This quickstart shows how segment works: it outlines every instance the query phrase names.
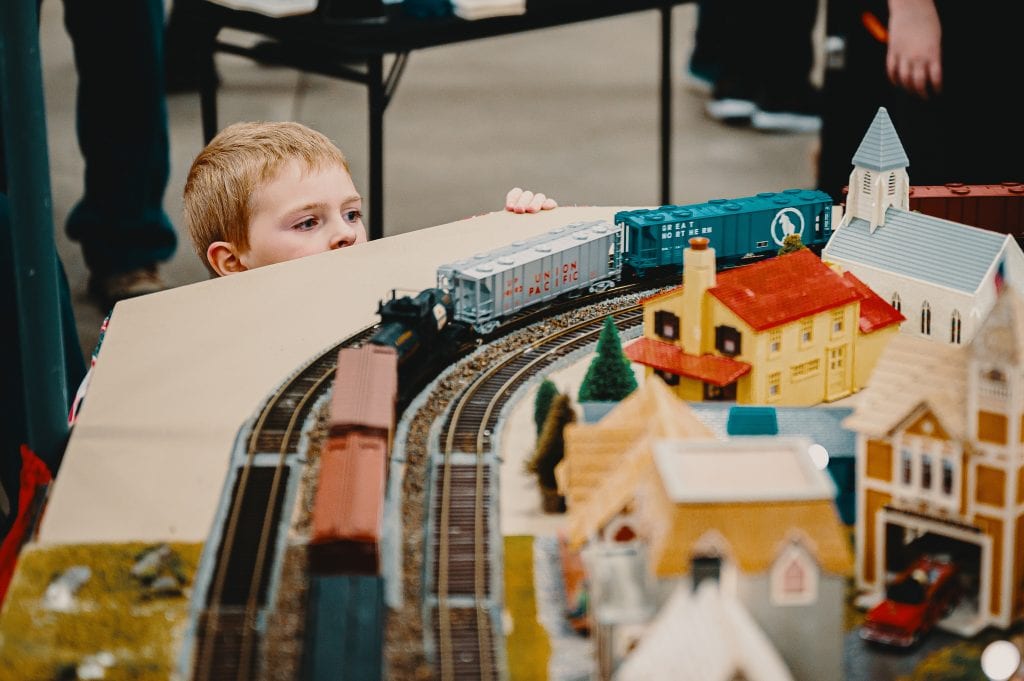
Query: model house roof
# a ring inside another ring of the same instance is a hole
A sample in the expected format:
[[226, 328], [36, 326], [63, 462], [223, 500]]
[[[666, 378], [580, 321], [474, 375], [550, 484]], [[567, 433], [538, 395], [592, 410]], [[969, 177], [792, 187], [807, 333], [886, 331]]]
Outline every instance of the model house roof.
[[[586, 504], [570, 511], [567, 539], [571, 547], [580, 547], [641, 494], [647, 494], [643, 521], [647, 527], [659, 529], [650, 539], [650, 568], [659, 576], [687, 575], [691, 558], [710, 534], [718, 538], [718, 550], [746, 573], [766, 571], [786, 546], [799, 539], [825, 572], [848, 574], [851, 563], [849, 545], [833, 506], [834, 486], [826, 473], [792, 459], [785, 463], [777, 451], [782, 445], [773, 446], [768, 442], [779, 439], [742, 437], [723, 442], [689, 440], [699, 452], [720, 444], [722, 457], [718, 462], [708, 460], [684, 462], [682, 468], [657, 464], [654, 451], [669, 452], [683, 444], [679, 441], [642, 440], [605, 478], [600, 488], [590, 495]], [[763, 441], [767, 466], [750, 458], [752, 441]], [[743, 462], [728, 458], [728, 447], [739, 449]], [[692, 481], [681, 481], [679, 475], [692, 475]], [[707, 492], [696, 489], [697, 484], [707, 484]], [[809, 462], [804, 439], [803, 456]], [[791, 448], [791, 456], [796, 457], [798, 450]], [[742, 471], [741, 463], [753, 466]]]
[[571, 423], [565, 427], [565, 456], [555, 469], [560, 491], [567, 496], [570, 513], [574, 514], [582, 510], [595, 491], [603, 488], [611, 470], [625, 465], [630, 450], [647, 437], [696, 438], [713, 438], [710, 430], [697, 419], [686, 403], [678, 399], [661, 379], [648, 379], [596, 424]]
[[[825, 448], [830, 457], [841, 456], [854, 456], [856, 449], [856, 434], [842, 426], [842, 421], [854, 412], [850, 407], [822, 407], [767, 407], [775, 413], [777, 428], [776, 434], [783, 436], [803, 436]], [[729, 431], [729, 422], [751, 410], [767, 408], [760, 407], [736, 406], [724, 403], [702, 402], [689, 405], [697, 417], [719, 438], [737, 435]], [[768, 435], [773, 433], [764, 432], [757, 434]]]
[[733, 681], [741, 678], [750, 681], [792, 681], [792, 676], [778, 652], [747, 610], [734, 598], [723, 593], [712, 580], [704, 580], [693, 595], [685, 585], [677, 586], [633, 652], [625, 659], [614, 677], [615, 681], [647, 681], [651, 679], [671, 678], [677, 681]]
[[645, 337], [641, 337], [624, 348], [625, 355], [631, 360], [656, 369], [695, 379], [718, 386], [727, 386], [752, 370], [750, 364], [725, 357], [713, 355], [693, 355], [684, 353], [682, 349], [674, 344]]
[[909, 164], [909, 160], [892, 123], [887, 111], [884, 107], [880, 107], [852, 159], [853, 165], [863, 167], [876, 172], [881, 172], [898, 168], [906, 168]]
[[855, 289], [861, 298], [859, 324], [860, 333], [866, 334], [896, 324], [900, 324], [905, 320], [905, 316], [890, 304], [881, 298], [863, 282], [850, 272], [844, 272], [843, 276]]
[[660, 440], [654, 444], [655, 461], [664, 487], [673, 502], [690, 504], [724, 502], [788, 501], [821, 499], [831, 501], [835, 495], [835, 488], [829, 477], [814, 465], [808, 451], [812, 443], [804, 437], [745, 436], [723, 441]]
[[755, 330], [764, 330], [856, 301], [860, 297], [854, 287], [838, 273], [827, 266], [810, 249], [801, 250], [752, 265], [732, 269], [718, 274], [717, 285], [709, 289], [709, 293], [725, 305]]
[[843, 423], [844, 427], [874, 437], [884, 436], [892, 432], [913, 412], [923, 406], [932, 409], [951, 436], [959, 438], [965, 435], [965, 405], [967, 352], [965, 346], [935, 343], [925, 338], [898, 333], [890, 341], [881, 355], [854, 411]]
[[853, 218], [848, 225], [834, 232], [823, 253], [825, 259], [833, 258], [855, 263], [967, 293], [973, 293], [978, 290], [1000, 255], [1008, 247], [1019, 249], [1009, 236], [890, 206], [886, 211], [884, 224], [872, 232], [868, 220]]
[[971, 354], [981, 361], [990, 363], [994, 362], [1018, 365], [1024, 363], [1024, 298], [1015, 288], [1003, 287], [1000, 291], [996, 301], [971, 344]]

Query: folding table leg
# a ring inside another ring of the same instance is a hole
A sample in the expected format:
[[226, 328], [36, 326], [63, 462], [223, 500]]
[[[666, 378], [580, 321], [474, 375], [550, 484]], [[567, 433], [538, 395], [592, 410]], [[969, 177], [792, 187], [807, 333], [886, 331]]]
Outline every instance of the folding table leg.
[[661, 205], [671, 205], [671, 167], [672, 145], [672, 64], [671, 60], [672, 52], [672, 4], [660, 6], [661, 24], [661, 72], [660, 95], [660, 141], [661, 149], [660, 160], [661, 164], [660, 171], [661, 190], [660, 195]]
[[370, 55], [367, 60], [369, 111], [369, 166], [370, 182], [368, 236], [371, 240], [384, 237], [383, 208], [384, 204], [383, 181], [383, 118], [387, 102], [383, 72], [383, 54]]

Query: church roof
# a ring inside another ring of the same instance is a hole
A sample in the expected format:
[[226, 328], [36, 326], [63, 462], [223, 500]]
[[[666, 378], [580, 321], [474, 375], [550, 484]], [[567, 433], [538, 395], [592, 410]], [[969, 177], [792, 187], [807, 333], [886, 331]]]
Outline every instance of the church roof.
[[856, 263], [966, 293], [973, 293], [978, 290], [1011, 237], [986, 230], [890, 206], [886, 211], [884, 224], [872, 232], [868, 220], [853, 218], [849, 224], [835, 231], [823, 252], [823, 258]]
[[909, 166], [909, 160], [892, 123], [887, 111], [884, 107], [880, 107], [852, 159], [853, 165], [865, 168], [877, 172], [881, 172]]

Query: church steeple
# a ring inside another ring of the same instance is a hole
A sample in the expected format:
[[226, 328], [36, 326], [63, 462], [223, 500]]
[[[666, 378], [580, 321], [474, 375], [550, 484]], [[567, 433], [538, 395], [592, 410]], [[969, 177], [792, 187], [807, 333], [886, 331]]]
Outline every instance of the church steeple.
[[845, 215], [840, 226], [844, 226], [854, 218], [861, 218], [869, 222], [871, 232], [884, 224], [885, 211], [890, 206], [909, 209], [909, 178], [906, 170], [909, 160], [886, 109], [880, 107], [852, 159], [854, 168], [850, 176]]

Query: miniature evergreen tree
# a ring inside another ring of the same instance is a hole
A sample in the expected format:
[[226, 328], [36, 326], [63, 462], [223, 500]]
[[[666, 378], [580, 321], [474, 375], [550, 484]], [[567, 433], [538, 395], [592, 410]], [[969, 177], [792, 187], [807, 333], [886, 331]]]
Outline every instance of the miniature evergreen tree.
[[536, 432], [539, 437], [555, 396], [559, 394], [557, 387], [550, 379], [545, 379], [539, 387], [535, 398], [533, 415], [536, 427]]
[[557, 486], [554, 470], [564, 456], [564, 427], [576, 419], [569, 396], [559, 393], [554, 397], [528, 469], [537, 475], [545, 510], [549, 512], [561, 512], [565, 510], [563, 498], [557, 494]]
[[784, 237], [782, 247], [778, 250], [778, 255], [783, 255], [801, 250], [802, 249], [806, 248], [802, 241], [800, 234], [793, 233]]
[[578, 398], [581, 402], [592, 401], [618, 401], [629, 395], [637, 386], [630, 360], [623, 354], [620, 337], [610, 315], [605, 320], [603, 328], [597, 344], [597, 355], [592, 361], [578, 393]]

